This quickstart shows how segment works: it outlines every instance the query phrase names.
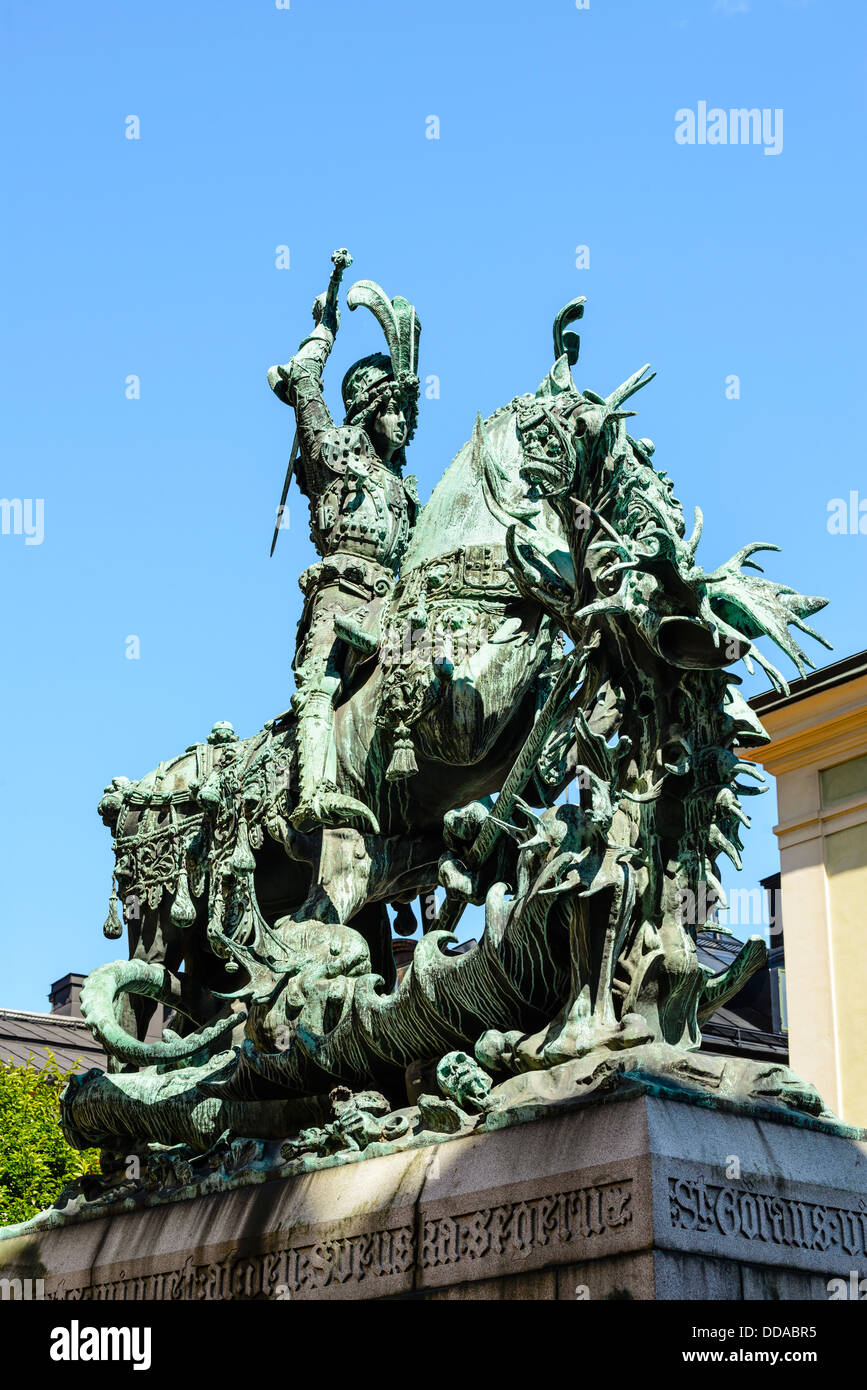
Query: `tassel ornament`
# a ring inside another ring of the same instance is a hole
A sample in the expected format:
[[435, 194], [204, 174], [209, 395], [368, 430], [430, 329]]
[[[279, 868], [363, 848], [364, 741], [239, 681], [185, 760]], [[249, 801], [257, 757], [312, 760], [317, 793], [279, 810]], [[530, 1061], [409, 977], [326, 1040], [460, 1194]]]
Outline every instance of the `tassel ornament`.
[[178, 877], [177, 885], [170, 913], [170, 919], [176, 927], [184, 929], [192, 925], [196, 919], [196, 911], [189, 893], [187, 871], [182, 869]]
[[123, 927], [117, 912], [117, 900], [116, 881], [113, 875], [111, 892], [109, 902], [109, 909], [107, 917], [103, 925], [104, 936], [109, 939], [116, 939], [121, 937], [123, 933]]
[[399, 781], [415, 775], [418, 771], [413, 744], [408, 726], [402, 721], [395, 730], [395, 740], [393, 754], [385, 775], [387, 781]]

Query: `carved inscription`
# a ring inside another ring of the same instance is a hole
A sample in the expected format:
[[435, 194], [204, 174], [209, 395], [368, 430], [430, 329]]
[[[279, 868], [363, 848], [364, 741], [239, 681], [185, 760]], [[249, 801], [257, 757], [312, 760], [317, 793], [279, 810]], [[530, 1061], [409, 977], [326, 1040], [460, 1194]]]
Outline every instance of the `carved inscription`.
[[819, 1252], [838, 1249], [850, 1256], [867, 1255], [867, 1212], [750, 1191], [729, 1185], [714, 1184], [700, 1178], [696, 1180], [669, 1177], [670, 1222], [674, 1228], [726, 1236]]
[[[48, 1297], [65, 1300], [224, 1300], [279, 1299], [356, 1281], [372, 1287], [381, 1279], [404, 1274], [416, 1265], [416, 1243], [412, 1226], [399, 1227], [243, 1257], [229, 1256], [221, 1261], [195, 1265], [190, 1258], [182, 1269], [134, 1277], [124, 1276], [86, 1288], [59, 1288]], [[539, 1197], [453, 1216], [441, 1216], [424, 1220], [421, 1247], [421, 1265], [428, 1268], [498, 1254], [522, 1259], [552, 1244], [596, 1238], [629, 1226], [633, 1218], [631, 1180]]]
[[416, 1254], [413, 1227], [404, 1226], [350, 1237], [330, 1239], [308, 1245], [240, 1258], [230, 1256], [218, 1262], [195, 1265], [190, 1261], [183, 1269], [133, 1278], [124, 1277], [82, 1289], [58, 1290], [53, 1296], [58, 1299], [119, 1300], [240, 1300], [289, 1298], [304, 1290], [317, 1290], [354, 1280], [374, 1283], [381, 1278], [402, 1274], [412, 1267]]
[[491, 1253], [526, 1258], [534, 1251], [555, 1242], [564, 1243], [579, 1238], [587, 1239], [629, 1225], [632, 1220], [632, 1183], [628, 1181], [549, 1195], [523, 1202], [483, 1209], [459, 1216], [442, 1216], [426, 1219], [423, 1227], [421, 1257], [422, 1268], [429, 1268], [452, 1264], [464, 1259], [480, 1259]]

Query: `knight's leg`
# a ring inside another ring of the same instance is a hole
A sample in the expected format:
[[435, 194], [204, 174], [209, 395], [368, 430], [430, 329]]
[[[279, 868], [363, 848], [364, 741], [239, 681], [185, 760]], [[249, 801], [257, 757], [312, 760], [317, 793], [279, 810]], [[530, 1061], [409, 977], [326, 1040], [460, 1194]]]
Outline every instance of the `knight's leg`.
[[340, 688], [340, 679], [325, 674], [315, 684], [308, 681], [298, 701], [297, 745], [299, 774], [299, 802], [289, 818], [294, 829], [307, 833], [318, 827], [357, 824], [378, 834], [379, 826], [373, 811], [358, 799], [339, 791], [336, 784], [336, 748], [334, 738], [334, 700]]
[[297, 831], [308, 832], [321, 826], [353, 825], [379, 832], [375, 815], [362, 801], [337, 790], [337, 754], [334, 737], [335, 711], [334, 706], [342, 687], [343, 643], [335, 637], [334, 618], [346, 601], [332, 585], [315, 593], [301, 623], [303, 635], [295, 667], [298, 690], [292, 701], [298, 720], [297, 735], [299, 803], [290, 816], [291, 823]]
[[290, 817], [292, 825], [298, 830], [307, 831], [322, 823], [319, 796], [326, 783], [333, 780], [333, 768], [328, 766], [335, 762], [333, 745], [334, 697], [340, 687], [339, 678], [324, 674], [316, 675], [306, 672], [301, 689], [293, 701], [298, 717], [297, 749], [298, 759], [299, 803]]

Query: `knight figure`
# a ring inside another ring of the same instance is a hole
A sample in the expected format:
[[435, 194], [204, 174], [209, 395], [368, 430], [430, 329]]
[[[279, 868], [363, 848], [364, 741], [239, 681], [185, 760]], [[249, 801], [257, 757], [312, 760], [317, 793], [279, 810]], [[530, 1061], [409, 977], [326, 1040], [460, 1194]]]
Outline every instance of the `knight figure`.
[[359, 281], [348, 291], [347, 302], [352, 310], [362, 304], [373, 312], [384, 333], [389, 353], [373, 353], [352, 364], [342, 382], [345, 422], [336, 426], [323, 397], [322, 376], [339, 324], [337, 293], [343, 269], [352, 263], [347, 251], [335, 251], [329, 289], [313, 303], [314, 328], [288, 363], [270, 368], [267, 379], [276, 396], [295, 411], [297, 431], [286, 487], [293, 468], [300, 488], [310, 502], [310, 535], [321, 559], [299, 577], [304, 599], [293, 667], [297, 687], [291, 703], [297, 718], [298, 799], [290, 820], [295, 828], [306, 833], [320, 826], [352, 825], [379, 831], [375, 813], [358, 798], [341, 793], [336, 786], [335, 707], [355, 667], [378, 651], [380, 614], [395, 585], [396, 573], [420, 508], [414, 478], [404, 478], [405, 450], [416, 428], [419, 392], [417, 369], [420, 326], [414, 307], [401, 296], [391, 300], [375, 282]]

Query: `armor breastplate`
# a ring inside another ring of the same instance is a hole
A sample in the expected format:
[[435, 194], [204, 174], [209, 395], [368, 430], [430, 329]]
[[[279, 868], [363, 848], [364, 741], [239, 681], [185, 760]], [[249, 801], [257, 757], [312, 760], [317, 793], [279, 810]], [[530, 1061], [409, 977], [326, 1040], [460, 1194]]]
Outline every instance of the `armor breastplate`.
[[409, 534], [409, 503], [403, 479], [379, 459], [366, 432], [358, 427], [343, 427], [321, 442], [319, 453], [325, 484], [318, 498], [311, 501], [311, 530], [314, 541], [323, 557], [338, 552], [357, 554], [395, 570], [406, 546]]

